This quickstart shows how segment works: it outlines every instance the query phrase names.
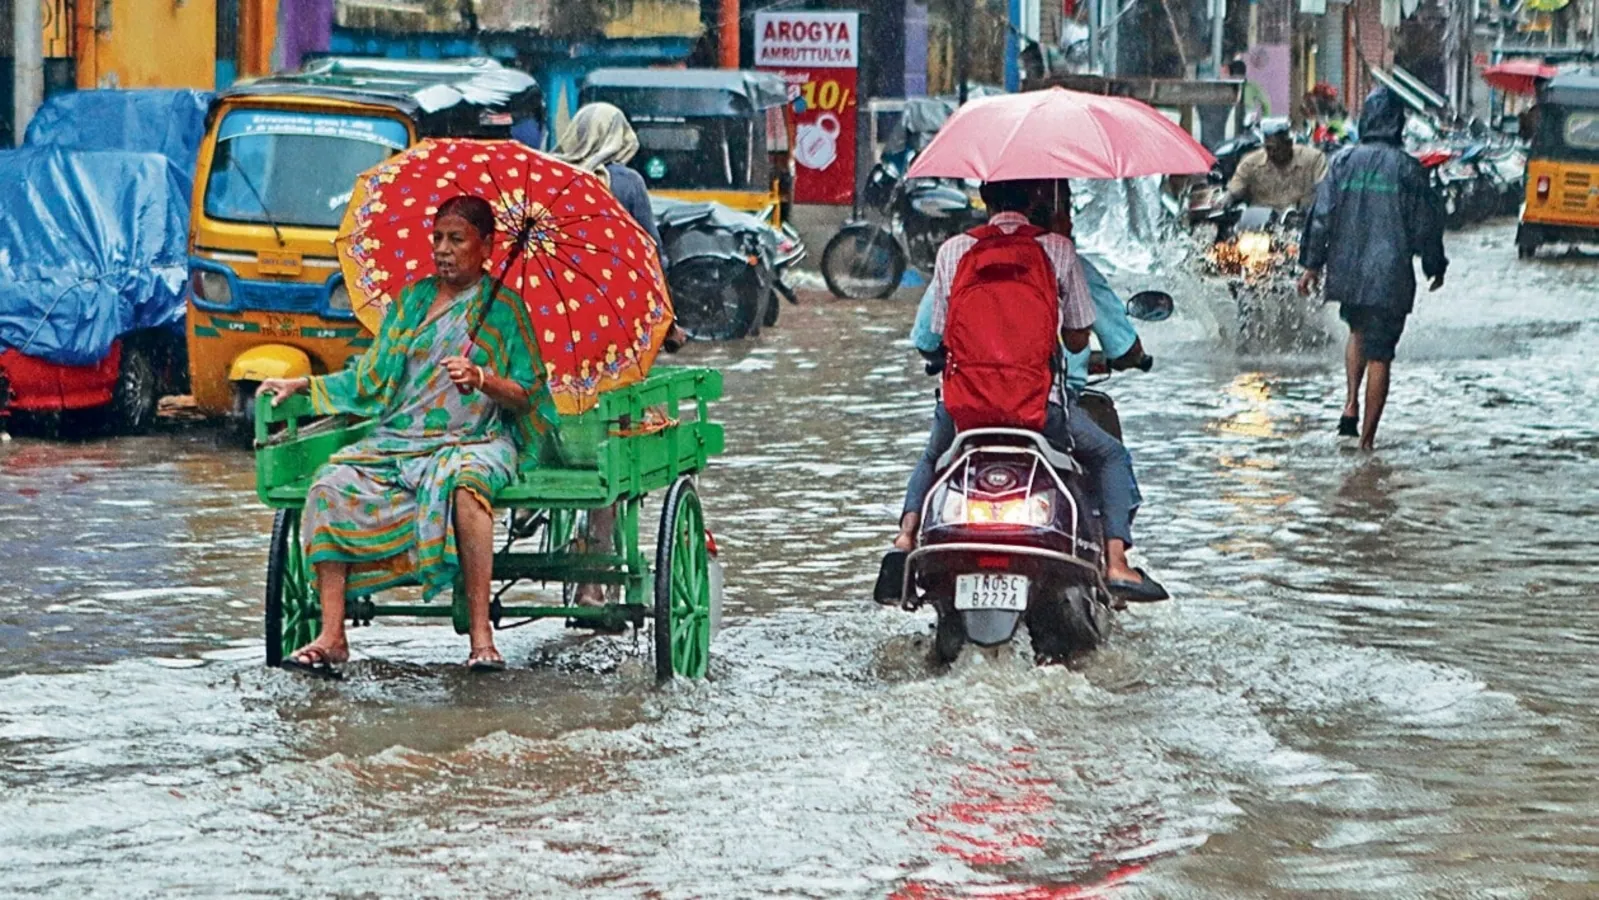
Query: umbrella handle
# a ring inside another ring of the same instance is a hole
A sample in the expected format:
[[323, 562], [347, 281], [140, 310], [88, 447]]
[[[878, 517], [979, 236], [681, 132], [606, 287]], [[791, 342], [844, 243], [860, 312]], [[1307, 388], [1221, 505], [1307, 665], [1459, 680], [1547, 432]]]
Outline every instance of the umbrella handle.
[[[479, 310], [475, 321], [469, 330], [468, 353], [476, 342], [478, 334], [485, 321], [490, 306], [495, 302], [509, 272], [511, 264], [524, 253], [531, 234], [532, 224], [531, 220], [525, 220], [513, 241], [511, 250], [507, 255], [504, 263], [490, 288], [489, 295]], [[474, 390], [470, 385], [457, 385], [458, 391], [464, 395]]]

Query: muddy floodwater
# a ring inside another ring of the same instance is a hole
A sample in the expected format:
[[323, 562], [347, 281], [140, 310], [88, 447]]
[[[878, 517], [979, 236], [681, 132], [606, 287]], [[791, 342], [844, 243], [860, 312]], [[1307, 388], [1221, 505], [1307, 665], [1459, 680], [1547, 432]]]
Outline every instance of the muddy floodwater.
[[929, 414], [930, 390], [905, 341], [912, 305], [812, 298], [754, 343], [692, 348], [685, 356], [725, 371], [728, 450], [700, 484], [728, 573], [728, 610], [708, 681], [653, 688], [642, 641], [581, 635], [549, 622], [500, 635], [513, 669], [500, 678], [464, 674], [465, 642], [444, 625], [391, 620], [351, 631], [356, 659], [343, 683], [316, 682], [262, 667], [260, 611], [270, 516], [253, 498], [251, 458], [208, 429], [188, 427], [117, 441], [61, 443], [18, 435], [0, 453], [0, 896], [44, 897], [595, 897], [599, 898], [1298, 897], [1578, 898], [1599, 895], [1599, 294], [1599, 257], [1516, 261], [1506, 225], [1449, 236], [1449, 286], [1422, 299], [1402, 342], [1378, 453], [1355, 454], [1332, 435], [1343, 390], [1337, 347], [1299, 354], [1239, 352], [1226, 292], [1188, 277], [1123, 281], [1176, 293], [1179, 316], [1142, 330], [1157, 367], [1113, 382], [1146, 501], [1137, 526], [1142, 556], [1177, 599], [1122, 614], [1110, 647], [1073, 669], [977, 658], [935, 675], [921, 661], [930, 618], [873, 606], [866, 598]]

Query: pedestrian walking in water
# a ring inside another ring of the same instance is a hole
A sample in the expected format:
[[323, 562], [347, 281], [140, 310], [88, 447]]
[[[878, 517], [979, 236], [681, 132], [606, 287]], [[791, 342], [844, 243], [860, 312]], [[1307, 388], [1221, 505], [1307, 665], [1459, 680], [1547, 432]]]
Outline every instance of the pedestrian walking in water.
[[[1405, 113], [1399, 97], [1381, 86], [1367, 97], [1359, 123], [1360, 143], [1333, 157], [1329, 174], [1319, 185], [1300, 245], [1300, 260], [1305, 271], [1299, 282], [1300, 293], [1308, 295], [1319, 285], [1325, 268], [1325, 300], [1340, 304], [1340, 317], [1351, 327], [1346, 352], [1347, 395], [1338, 430], [1340, 435], [1359, 436], [1361, 449], [1372, 450], [1389, 391], [1391, 362], [1417, 292], [1413, 258], [1419, 256], [1433, 292], [1442, 287], [1448, 263], [1442, 243], [1443, 214], [1423, 167], [1401, 147]], [[1361, 384], [1365, 382], [1365, 415], [1360, 418]]]

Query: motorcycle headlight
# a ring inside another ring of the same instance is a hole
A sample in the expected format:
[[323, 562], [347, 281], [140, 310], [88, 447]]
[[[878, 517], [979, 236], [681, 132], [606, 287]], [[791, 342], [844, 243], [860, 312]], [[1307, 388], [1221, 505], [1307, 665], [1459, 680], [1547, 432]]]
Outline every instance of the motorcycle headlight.
[[194, 273], [191, 284], [196, 297], [205, 302], [220, 305], [232, 305], [231, 284], [226, 275], [211, 271], [200, 271]]
[[327, 306], [330, 311], [347, 315], [352, 313], [352, 300], [346, 285], [341, 281], [330, 293]]

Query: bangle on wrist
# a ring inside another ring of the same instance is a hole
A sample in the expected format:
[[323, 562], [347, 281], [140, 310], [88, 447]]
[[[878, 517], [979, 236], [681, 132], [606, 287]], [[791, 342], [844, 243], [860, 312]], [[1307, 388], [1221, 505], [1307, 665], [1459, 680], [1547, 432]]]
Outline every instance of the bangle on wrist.
[[486, 379], [485, 373], [482, 367], [478, 365], [474, 365], [474, 366], [478, 379], [477, 389], [481, 391], [485, 385]]

